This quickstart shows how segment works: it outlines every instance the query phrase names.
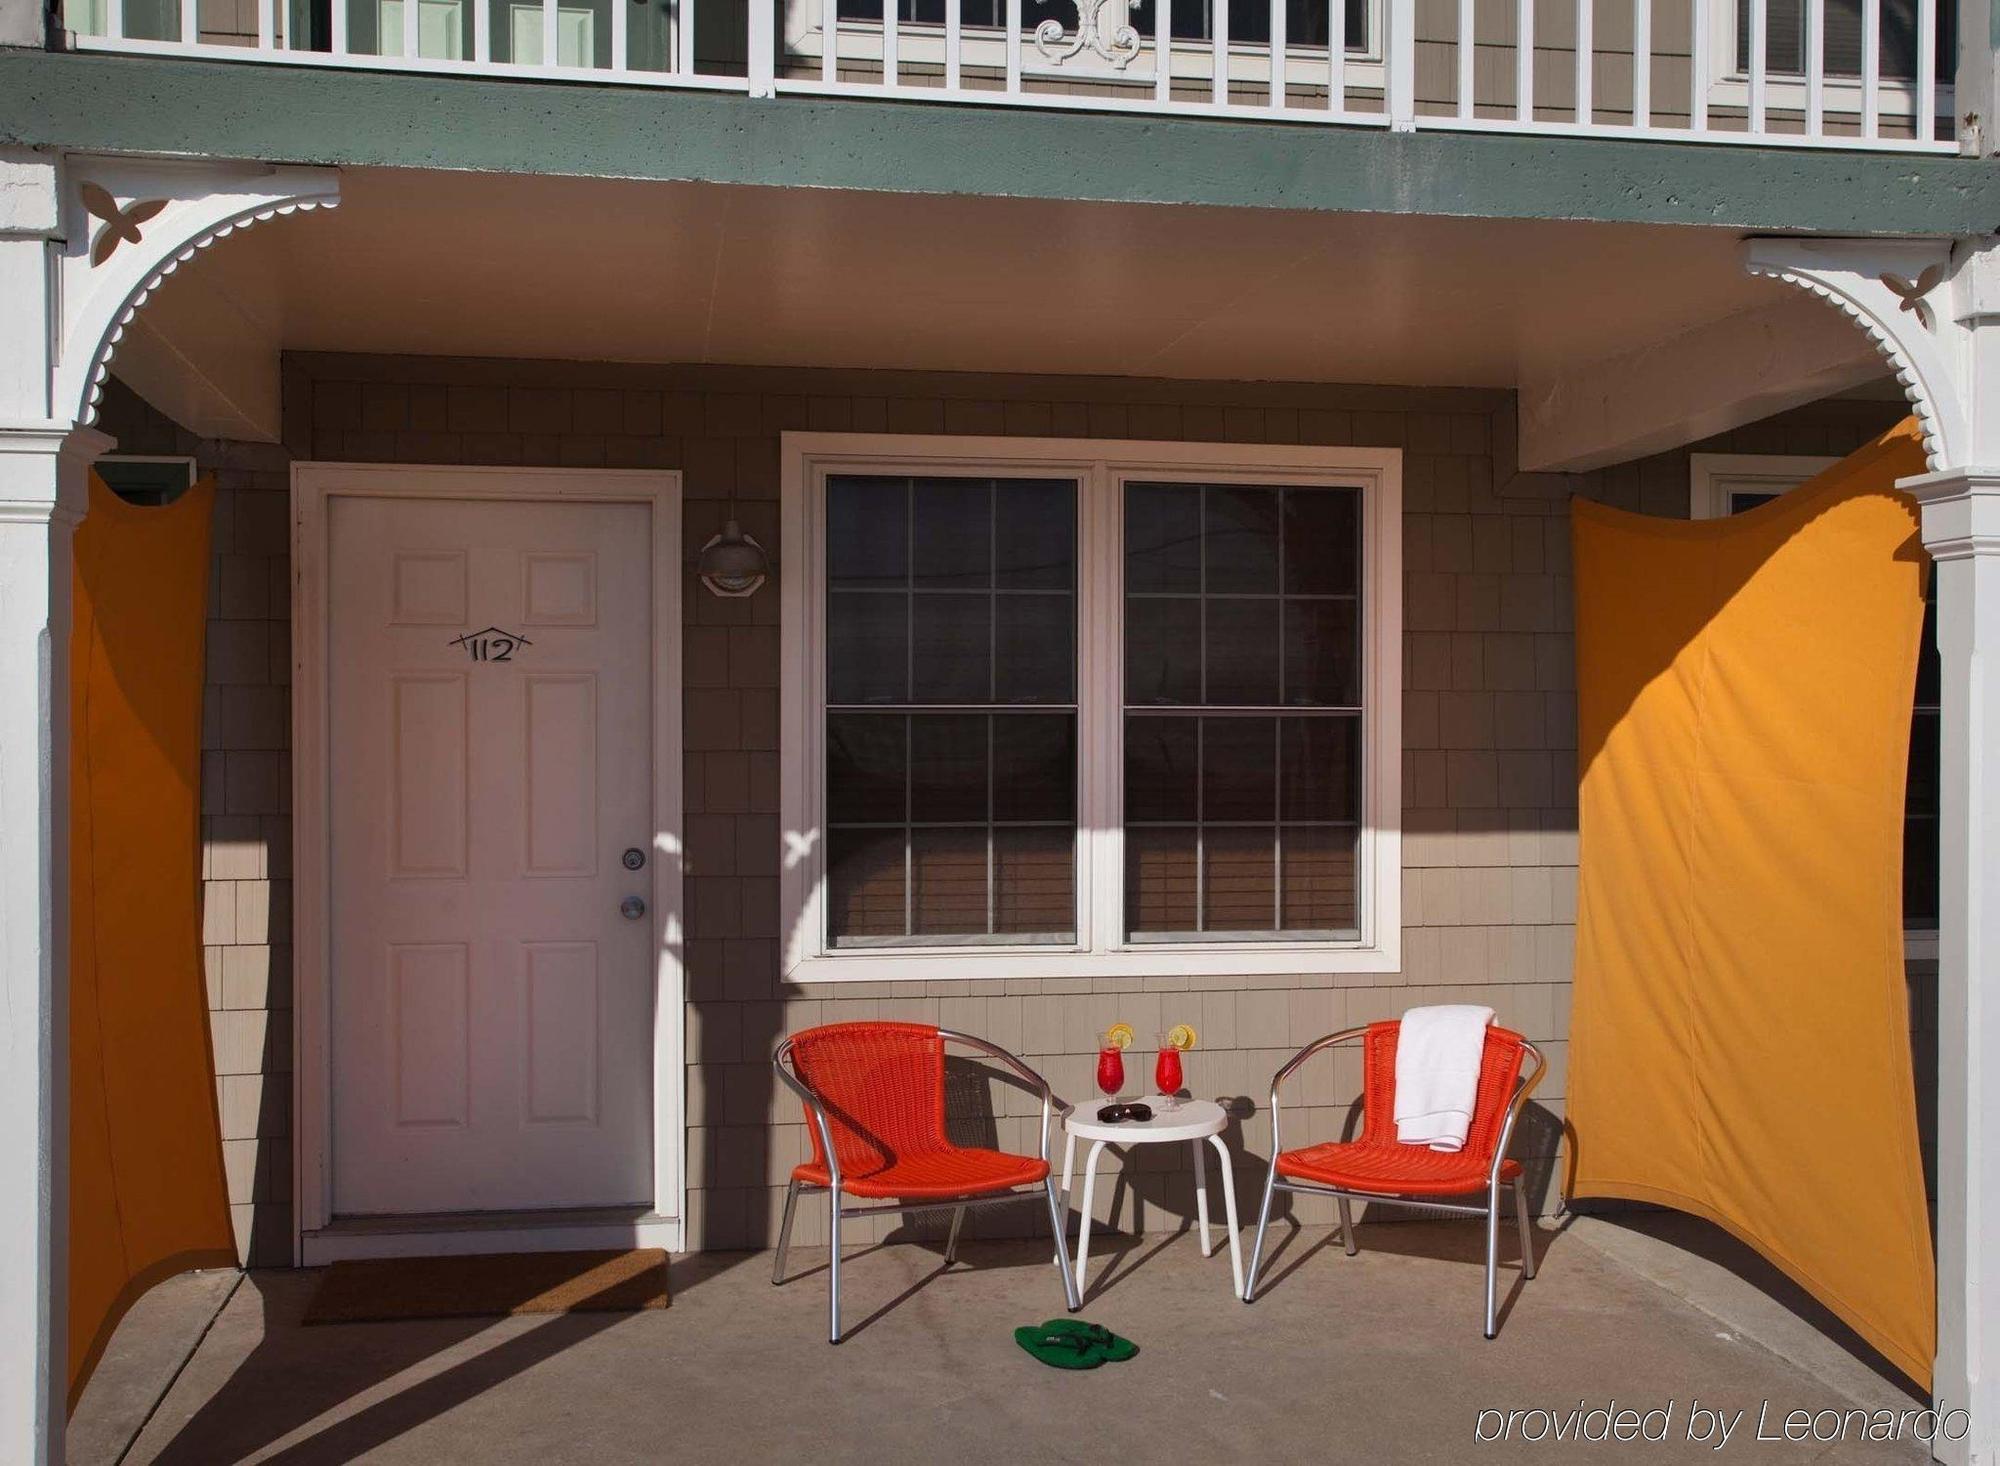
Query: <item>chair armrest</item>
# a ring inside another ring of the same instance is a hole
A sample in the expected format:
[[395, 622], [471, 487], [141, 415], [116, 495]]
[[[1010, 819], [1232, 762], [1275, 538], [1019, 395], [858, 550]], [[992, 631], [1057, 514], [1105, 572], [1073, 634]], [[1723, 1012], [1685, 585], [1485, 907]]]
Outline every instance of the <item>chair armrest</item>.
[[800, 1098], [818, 1132], [828, 1169], [830, 1189], [837, 1195], [842, 1187], [839, 1162], [824, 1104], [816, 1093], [792, 1071], [789, 1063], [792, 1041], [789, 1037], [780, 1042], [771, 1062], [777, 1078]]
[[1534, 1065], [1518, 1081], [1500, 1134], [1497, 1140], [1489, 1171], [1488, 1188], [1497, 1187], [1500, 1170], [1505, 1161], [1518, 1118], [1530, 1096], [1542, 1078], [1547, 1067], [1546, 1058], [1535, 1045], [1522, 1039], [1522, 1051]]
[[1367, 1029], [1363, 1026], [1340, 1030], [1317, 1039], [1303, 1047], [1275, 1072], [1271, 1083], [1270, 1102], [1272, 1125], [1272, 1155], [1274, 1164], [1281, 1147], [1279, 1143], [1280, 1088], [1305, 1062], [1326, 1049], [1345, 1042], [1354, 1042], [1365, 1036]]

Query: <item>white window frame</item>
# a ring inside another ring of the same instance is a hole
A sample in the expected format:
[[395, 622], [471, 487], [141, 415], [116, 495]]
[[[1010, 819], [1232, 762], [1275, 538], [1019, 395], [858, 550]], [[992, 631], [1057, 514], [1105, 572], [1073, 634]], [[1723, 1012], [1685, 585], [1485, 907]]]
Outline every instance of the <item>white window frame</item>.
[[197, 460], [190, 455], [124, 454], [115, 452], [101, 455], [98, 462], [141, 464], [170, 464], [183, 466], [186, 474], [186, 486], [191, 487], [197, 479]]
[[1781, 494], [1800, 485], [1841, 460], [1834, 457], [1807, 455], [1782, 455], [1723, 453], [1691, 453], [1689, 517], [1693, 519], [1725, 518], [1729, 515], [1729, 496], [1735, 492]]
[[[1690, 519], [1728, 518], [1730, 495], [1736, 492], [1783, 494], [1841, 461], [1837, 458], [1811, 455], [1721, 454], [1690, 454]], [[1905, 954], [1907, 960], [1935, 960], [1937, 953], [1938, 932], [1935, 926], [1905, 926]]]
[[[1736, 27], [1739, 10], [1749, 0], [1692, 0], [1711, 7], [1707, 58], [1708, 96], [1711, 106], [1747, 111], [1751, 102], [1748, 71], [1737, 64]], [[1828, 75], [1822, 77], [1824, 115], [1830, 120], [1859, 120], [1863, 109], [1862, 78]], [[1878, 79], [1877, 102], [1881, 118], [1914, 121], [1918, 99], [1917, 81], [1885, 76]], [[1766, 71], [1765, 104], [1773, 112], [1804, 114], [1809, 97], [1806, 77]], [[1935, 81], [1937, 114], [1945, 119], [1956, 115], [1953, 79], [1949, 69], [1940, 69]], [[1725, 457], [1741, 455], [1701, 455]]]
[[[1401, 967], [1402, 456], [1399, 450], [1116, 440], [803, 433], [782, 434], [781, 929], [785, 980], [807, 982], [1367, 973], [1396, 973]], [[937, 945], [832, 949], [825, 936], [823, 808], [824, 730], [824, 494], [827, 477], [842, 474], [1074, 477], [1078, 483], [1077, 684], [1078, 748], [1077, 939], [1073, 944]], [[1287, 483], [1359, 486], [1362, 494], [1363, 756], [1359, 862], [1359, 936], [1351, 941], [1266, 939], [1127, 942], [1124, 936], [1122, 806], [1122, 484], [1175, 478], [1203, 482]]]

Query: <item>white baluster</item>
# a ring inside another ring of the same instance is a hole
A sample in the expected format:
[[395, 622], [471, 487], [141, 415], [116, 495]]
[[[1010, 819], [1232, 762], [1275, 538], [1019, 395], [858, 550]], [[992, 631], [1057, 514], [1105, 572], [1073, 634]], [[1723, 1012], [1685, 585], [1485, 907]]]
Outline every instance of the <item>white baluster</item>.
[[1917, 47], [1917, 114], [1914, 120], [1914, 135], [1920, 141], [1933, 141], [1935, 134], [1936, 110], [1936, 47], [1937, 13], [1936, 0], [1918, 0]]
[[1634, 0], [1633, 47], [1633, 125], [1643, 129], [1651, 125], [1650, 99], [1652, 60], [1652, 15], [1651, 0]]
[[1879, 134], [1880, 27], [1880, 0], [1862, 0], [1862, 46], [1861, 65], [1863, 90], [1862, 135], [1873, 140]]
[[1386, 106], [1393, 131], [1414, 131], [1416, 127], [1415, 94], [1415, 0], [1391, 0], [1387, 8], [1391, 16], [1386, 83]]
[[1346, 13], [1345, 0], [1327, 0], [1329, 16], [1329, 51], [1328, 110], [1337, 114], [1346, 112]]
[[1517, 120], [1532, 121], [1534, 113], [1534, 41], [1535, 15], [1534, 0], [1516, 0], [1515, 86]]
[[1691, 5], [1691, 29], [1690, 54], [1695, 60], [1690, 69], [1690, 129], [1697, 133], [1708, 131], [1708, 90], [1711, 79], [1709, 71], [1710, 24], [1710, 6], [1704, 2]]
[[1218, 106], [1229, 102], [1229, 14], [1230, 0], [1213, 0], [1211, 12], [1212, 18], [1212, 99]]
[[1458, 32], [1456, 52], [1457, 78], [1457, 112], [1459, 117], [1470, 119], [1475, 114], [1476, 0], [1458, 0]]
[[1268, 0], [1270, 11], [1270, 90], [1269, 105], [1274, 109], [1282, 109], [1285, 105], [1286, 86], [1285, 81], [1287, 33], [1287, 17], [1286, 0]]
[[1749, 129], [1752, 134], [1760, 135], [1766, 132], [1766, 96], [1768, 33], [1768, 0], [1749, 0]]
[[1822, 136], [1824, 129], [1824, 0], [1807, 0], [1805, 45], [1807, 53], [1807, 134], [1815, 137]]
[[1593, 109], [1594, 59], [1594, 0], [1576, 0], [1575, 15], [1575, 120], [1580, 127], [1591, 126]]
[[771, 97], [776, 95], [776, 0], [747, 0], [748, 8], [746, 34], [748, 53], [746, 67], [747, 95], [754, 97]]

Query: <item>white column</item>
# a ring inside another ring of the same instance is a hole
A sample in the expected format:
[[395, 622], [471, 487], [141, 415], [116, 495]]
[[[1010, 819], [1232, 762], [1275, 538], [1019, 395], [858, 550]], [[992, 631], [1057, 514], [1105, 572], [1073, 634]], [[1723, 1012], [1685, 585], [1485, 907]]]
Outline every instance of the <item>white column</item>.
[[54, 416], [51, 381], [60, 332], [56, 281], [62, 224], [54, 159], [22, 150], [0, 150], [0, 378], [0, 1179], [0, 1460], [41, 1466], [62, 1461], [67, 1379], [67, 960], [69, 624], [72, 530], [86, 505], [87, 468], [110, 440]]
[[2000, 1466], [2000, 240], [1985, 236], [1955, 241], [1764, 239], [1745, 244], [1749, 272], [1796, 284], [1835, 304], [1862, 325], [1893, 366], [1920, 418], [1932, 472], [1899, 482], [1921, 505], [1921, 536], [1935, 563], [1942, 672], [1937, 1252], [1937, 1346], [1933, 1395], [1945, 1418], [1932, 1453], [1953, 1466]]
[[82, 512], [87, 465], [109, 443], [99, 433], [49, 426], [0, 427], [0, 1172], [8, 1181], [0, 1190], [0, 1295], [0, 1459], [36, 1463], [61, 1461], [66, 1388], [67, 1172], [67, 958], [69, 625], [72, 529]]
[[1960, 1411], [1934, 1449], [1939, 1460], [1985, 1466], [2000, 1461], [2000, 467], [1947, 470], [1903, 483], [1922, 504], [1922, 535], [1935, 563], [1942, 679], [1937, 1255], [1939, 1336], [1934, 1395], [1941, 1410]]

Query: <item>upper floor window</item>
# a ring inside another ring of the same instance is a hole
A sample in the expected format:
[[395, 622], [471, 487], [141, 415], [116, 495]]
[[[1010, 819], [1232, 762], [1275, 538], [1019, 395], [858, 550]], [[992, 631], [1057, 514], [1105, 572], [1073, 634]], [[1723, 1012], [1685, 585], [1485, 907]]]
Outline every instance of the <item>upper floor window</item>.
[[[1809, 0], [1765, 0], [1766, 68], [1772, 76], [1803, 77], [1808, 71], [1807, 26]], [[1878, 40], [1880, 75], [1884, 80], [1915, 81], [1918, 72], [1919, 0], [1879, 0]], [[1823, 74], [1830, 78], [1858, 79], [1862, 73], [1864, 0], [1823, 0]], [[1938, 6], [1935, 46], [1938, 76], [1948, 81], [1954, 70], [1956, 6]], [[1735, 68], [1746, 75], [1751, 66], [1750, 0], [1735, 0]]]
[[1398, 455], [1388, 451], [1046, 441], [792, 435], [786, 437], [784, 795], [788, 974], [801, 979], [1395, 970], [1399, 953], [1400, 588]]
[[[1287, 46], [1326, 47], [1334, 8], [1324, 0], [1285, 0]], [[1172, 39], [1176, 41], [1209, 41], [1215, 37], [1217, 7], [1214, 0], [1168, 0]], [[1266, 45], [1270, 42], [1271, 14], [1269, 0], [1246, 0], [1228, 7], [1228, 38], [1241, 45]], [[1021, 25], [1030, 34], [1045, 21], [1074, 27], [1076, 15], [1074, 0], [1021, 0]], [[1341, 0], [1346, 50], [1370, 50], [1370, 0]], [[961, 24], [966, 27], [1005, 28], [1008, 0], [961, 0]], [[945, 24], [945, 0], [897, 0], [897, 17], [903, 24]], [[838, 17], [843, 21], [881, 21], [885, 0], [838, 0]], [[1153, 36], [1155, 0], [1127, 0], [1126, 20], [1141, 37]]]

